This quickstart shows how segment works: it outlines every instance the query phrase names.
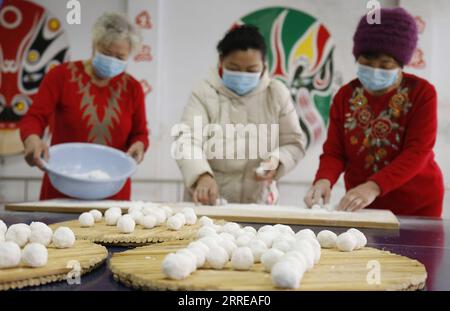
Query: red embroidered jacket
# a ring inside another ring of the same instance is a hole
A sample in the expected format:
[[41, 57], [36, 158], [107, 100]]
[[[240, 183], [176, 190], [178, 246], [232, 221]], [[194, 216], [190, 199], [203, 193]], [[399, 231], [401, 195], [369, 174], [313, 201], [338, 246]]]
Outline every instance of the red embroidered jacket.
[[[51, 118], [54, 118], [51, 145], [69, 142], [87, 142], [107, 145], [125, 151], [135, 142], [142, 141], [147, 150], [149, 144], [144, 95], [140, 84], [130, 75], [123, 73], [111, 79], [107, 86], [101, 87], [92, 83], [89, 75], [85, 72], [83, 63], [79, 61], [62, 64], [49, 71], [42, 82], [35, 100], [30, 109], [20, 123], [20, 130], [22, 141], [32, 134], [42, 135]], [[47, 175], [44, 175], [40, 199], [60, 198], [66, 196], [57, 191], [50, 183]], [[130, 199], [131, 184], [129, 179], [122, 190], [110, 199], [126, 200]]]
[[389, 209], [400, 215], [441, 216], [443, 203], [444, 187], [442, 174], [434, 159], [433, 149], [437, 132], [437, 97], [435, 89], [429, 82], [416, 76], [405, 73], [400, 87], [384, 95], [374, 96], [365, 91], [357, 79], [342, 87], [335, 96], [330, 111], [330, 121], [327, 140], [324, 144], [319, 167], [315, 180], [328, 179], [333, 185], [343, 171], [347, 190], [365, 182], [371, 180], [378, 184], [382, 193], [368, 208]]

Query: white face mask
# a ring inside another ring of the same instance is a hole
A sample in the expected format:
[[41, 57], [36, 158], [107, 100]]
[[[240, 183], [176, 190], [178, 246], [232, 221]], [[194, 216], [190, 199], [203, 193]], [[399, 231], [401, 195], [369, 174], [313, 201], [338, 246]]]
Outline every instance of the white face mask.
[[223, 69], [222, 80], [225, 86], [237, 94], [242, 96], [250, 92], [255, 89], [258, 85], [260, 80], [261, 72], [252, 73], [246, 72], [234, 71], [230, 71], [226, 69]]
[[92, 64], [96, 73], [103, 78], [111, 78], [120, 74], [125, 71], [126, 66], [128, 62], [109, 56], [105, 55], [99, 52], [96, 52], [94, 57], [92, 61]]
[[358, 64], [358, 69], [357, 74], [358, 78], [365, 88], [371, 91], [378, 91], [386, 89], [393, 85], [397, 81], [399, 72], [399, 68], [393, 69], [391, 70], [375, 68], [369, 66]]

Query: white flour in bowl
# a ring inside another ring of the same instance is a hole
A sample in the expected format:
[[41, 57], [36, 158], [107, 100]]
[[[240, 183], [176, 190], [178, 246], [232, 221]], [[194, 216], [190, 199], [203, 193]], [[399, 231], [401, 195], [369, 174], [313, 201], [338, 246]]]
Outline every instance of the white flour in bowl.
[[71, 173], [70, 175], [74, 177], [81, 178], [86, 178], [92, 180], [107, 180], [111, 179], [111, 177], [107, 172], [100, 170], [93, 170], [88, 172], [82, 173]]

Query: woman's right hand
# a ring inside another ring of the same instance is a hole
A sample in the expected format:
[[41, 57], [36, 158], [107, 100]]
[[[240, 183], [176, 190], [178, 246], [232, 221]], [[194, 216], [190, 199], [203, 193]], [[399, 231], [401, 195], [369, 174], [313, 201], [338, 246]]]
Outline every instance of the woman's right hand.
[[193, 202], [198, 203], [209, 205], [215, 205], [218, 197], [219, 192], [218, 190], [218, 186], [214, 178], [210, 174], [206, 173], [199, 176], [195, 188], [193, 192]]
[[41, 160], [42, 156], [44, 157], [45, 161], [48, 161], [49, 156], [49, 152], [48, 147], [42, 140], [38, 135], [33, 134], [28, 136], [24, 142], [25, 150], [25, 159], [27, 163], [31, 166], [36, 166], [42, 170], [44, 170], [44, 166]]
[[331, 184], [329, 180], [325, 179], [321, 179], [317, 181], [316, 181], [305, 196], [304, 201], [306, 203], [307, 207], [311, 208], [314, 204], [321, 204], [321, 199], [323, 199], [323, 204], [328, 204], [330, 200], [331, 194]]

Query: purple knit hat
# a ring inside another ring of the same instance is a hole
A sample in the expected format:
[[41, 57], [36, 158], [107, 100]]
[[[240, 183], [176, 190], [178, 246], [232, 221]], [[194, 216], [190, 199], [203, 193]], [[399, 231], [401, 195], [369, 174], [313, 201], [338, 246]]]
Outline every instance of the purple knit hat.
[[405, 65], [409, 63], [415, 50], [418, 38], [418, 32], [415, 20], [407, 11], [399, 7], [394, 8], [383, 8], [380, 10], [381, 24], [369, 24], [365, 15], [361, 18], [353, 38], [354, 41], [353, 54], [357, 59], [361, 54], [370, 53], [383, 53], [391, 56], [401, 63]]

